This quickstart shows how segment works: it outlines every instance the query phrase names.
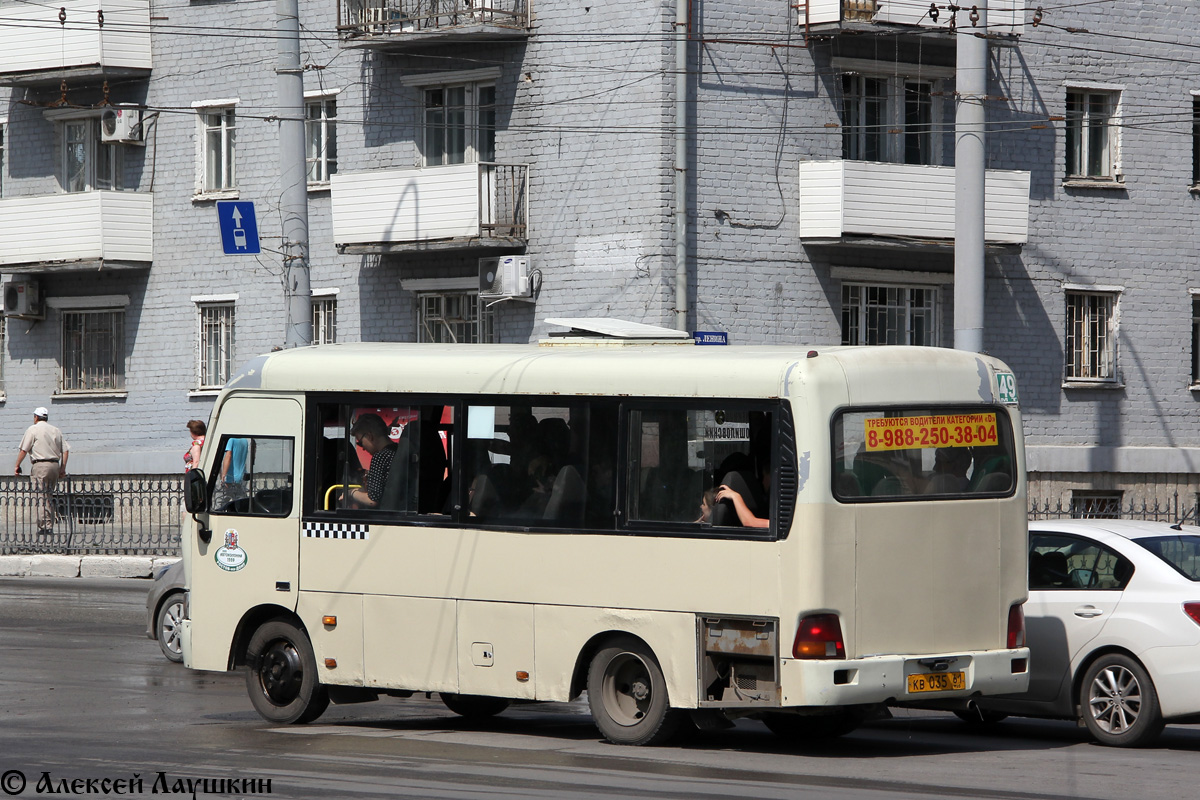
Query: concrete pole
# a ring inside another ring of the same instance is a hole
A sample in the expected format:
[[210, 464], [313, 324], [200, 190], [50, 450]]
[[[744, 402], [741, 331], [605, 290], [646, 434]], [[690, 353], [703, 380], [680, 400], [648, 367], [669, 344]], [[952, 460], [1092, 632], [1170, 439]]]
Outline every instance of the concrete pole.
[[279, 124], [281, 175], [280, 211], [282, 222], [285, 300], [287, 309], [284, 346], [288, 348], [311, 344], [312, 332], [307, 195], [303, 74], [300, 53], [298, 0], [277, 0], [277, 5]]
[[688, 330], [687, 319], [688, 285], [687, 266], [687, 162], [688, 158], [687, 135], [687, 72], [688, 16], [689, 0], [676, 0], [675, 43], [675, 161], [674, 166], [675, 234], [675, 329], [684, 331]]
[[957, 22], [956, 57], [955, 181], [954, 311], [954, 345], [956, 349], [978, 352], [983, 351], [983, 329], [985, 300], [984, 260], [985, 198], [985, 123], [984, 101], [987, 92], [988, 40], [982, 36], [987, 30], [987, 0], [978, 0], [979, 21], [974, 27], [962, 9]]

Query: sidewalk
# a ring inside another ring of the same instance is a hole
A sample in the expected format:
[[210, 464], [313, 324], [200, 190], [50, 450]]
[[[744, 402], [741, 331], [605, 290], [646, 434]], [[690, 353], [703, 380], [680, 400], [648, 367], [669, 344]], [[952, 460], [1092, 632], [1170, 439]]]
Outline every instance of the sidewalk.
[[88, 555], [77, 556], [64, 555], [0, 555], [0, 577], [62, 577], [151, 578], [157, 570], [178, 561], [179, 557], [157, 556]]

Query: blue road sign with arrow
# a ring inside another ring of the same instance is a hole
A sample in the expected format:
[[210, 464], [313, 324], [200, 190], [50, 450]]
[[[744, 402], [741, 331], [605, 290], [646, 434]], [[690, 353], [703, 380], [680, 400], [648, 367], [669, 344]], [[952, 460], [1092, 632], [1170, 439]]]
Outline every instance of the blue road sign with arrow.
[[224, 255], [242, 255], [257, 254], [261, 252], [253, 201], [220, 201], [216, 203]]

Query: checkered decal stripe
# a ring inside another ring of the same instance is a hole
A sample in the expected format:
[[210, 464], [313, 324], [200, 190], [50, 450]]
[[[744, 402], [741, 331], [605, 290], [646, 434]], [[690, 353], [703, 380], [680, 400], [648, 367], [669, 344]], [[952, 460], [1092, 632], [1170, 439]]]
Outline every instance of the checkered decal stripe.
[[321, 522], [304, 522], [304, 533], [306, 538], [365, 540], [369, 539], [369, 524]]

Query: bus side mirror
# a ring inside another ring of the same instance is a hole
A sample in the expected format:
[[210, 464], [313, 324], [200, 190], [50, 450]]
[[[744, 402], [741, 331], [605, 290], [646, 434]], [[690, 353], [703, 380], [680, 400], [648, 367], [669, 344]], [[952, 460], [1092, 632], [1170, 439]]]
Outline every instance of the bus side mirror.
[[211, 540], [211, 530], [196, 515], [208, 511], [207, 496], [207, 483], [201, 469], [197, 468], [187, 471], [184, 490], [184, 503], [187, 510], [198, 524], [198, 535], [201, 541], [206, 543]]
[[184, 502], [186, 510], [192, 514], [203, 513], [207, 510], [207, 487], [205, 478], [201, 469], [191, 469], [186, 474], [186, 478]]

